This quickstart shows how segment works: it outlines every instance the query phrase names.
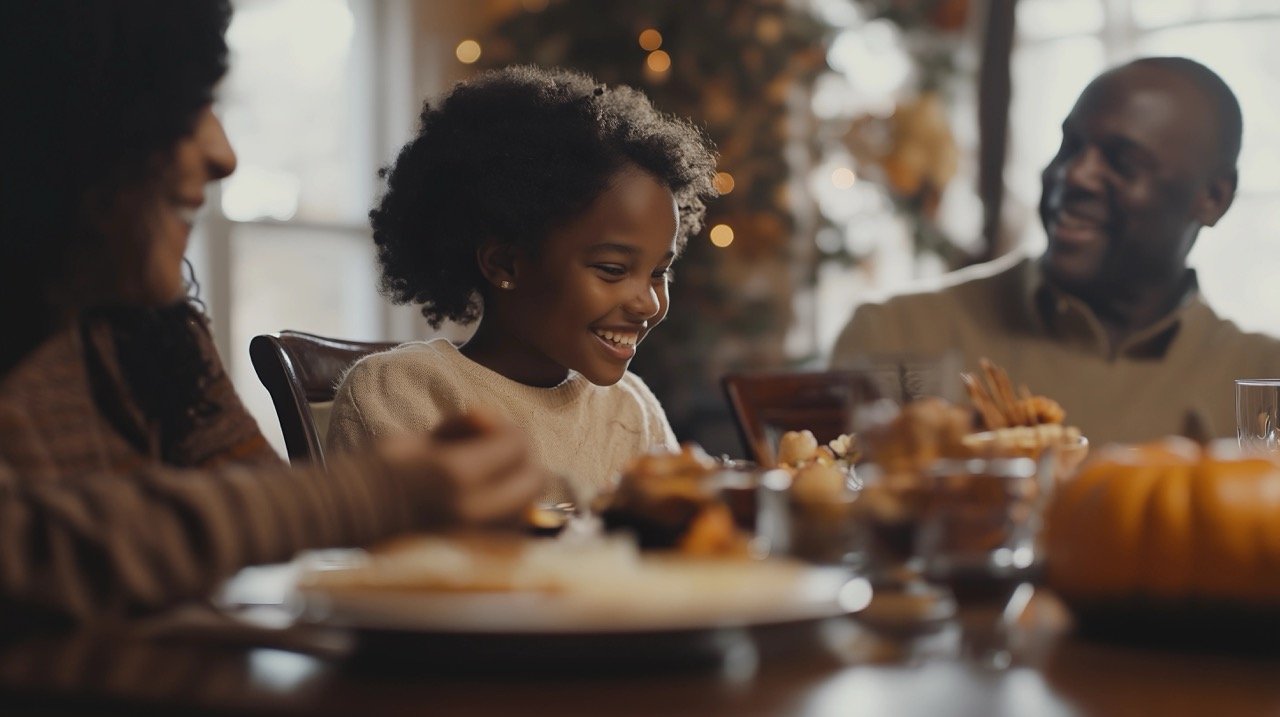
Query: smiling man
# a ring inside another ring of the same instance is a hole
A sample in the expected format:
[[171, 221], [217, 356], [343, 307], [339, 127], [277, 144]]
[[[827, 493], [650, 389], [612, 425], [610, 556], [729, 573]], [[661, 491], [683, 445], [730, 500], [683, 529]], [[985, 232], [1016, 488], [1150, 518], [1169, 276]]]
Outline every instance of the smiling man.
[[951, 275], [943, 288], [860, 306], [838, 339], [833, 356], [834, 366], [852, 366], [889, 354], [936, 355], [957, 351], [971, 369], [983, 355], [1005, 366], [1017, 380], [1062, 402], [1069, 418], [1096, 442], [1137, 441], [1185, 431], [1193, 424], [1213, 436], [1234, 436], [1233, 378], [1280, 375], [1280, 340], [1243, 331], [1215, 314], [1199, 295], [1196, 275], [1186, 261], [1201, 228], [1215, 225], [1234, 199], [1242, 126], [1239, 104], [1229, 87], [1213, 71], [1189, 59], [1160, 57], [1141, 59], [1108, 71], [1089, 84], [1064, 122], [1061, 148], [1044, 171], [1040, 214], [1048, 236], [1048, 249], [1037, 259], [1014, 256]]

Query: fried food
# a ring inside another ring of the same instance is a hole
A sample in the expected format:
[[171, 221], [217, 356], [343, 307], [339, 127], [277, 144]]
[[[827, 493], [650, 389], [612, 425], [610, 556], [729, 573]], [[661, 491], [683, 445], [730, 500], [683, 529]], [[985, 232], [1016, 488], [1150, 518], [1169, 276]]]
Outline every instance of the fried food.
[[748, 541], [736, 528], [732, 514], [728, 506], [721, 503], [711, 503], [696, 514], [678, 543], [678, 548], [682, 554], [696, 556], [735, 556], [746, 557], [748, 553]]
[[797, 467], [817, 458], [819, 444], [812, 432], [808, 430], [790, 431], [783, 434], [780, 440], [778, 450], [778, 465], [784, 467], [788, 466]]
[[969, 374], [961, 374], [983, 431], [966, 437], [963, 442], [973, 455], [983, 457], [1029, 457], [1038, 459], [1046, 449], [1053, 448], [1058, 451], [1055, 470], [1060, 477], [1071, 473], [1084, 457], [1088, 444], [1077, 427], [1065, 425], [1065, 412], [1060, 404], [1048, 397], [1032, 394], [1025, 385], [1015, 391], [1006, 371], [985, 358], [980, 361], [982, 378]]
[[979, 433], [966, 436], [964, 440], [965, 445], [973, 450], [974, 455], [988, 457], [1002, 457], [1021, 456], [1034, 457], [1046, 447], [1080, 442], [1082, 434], [1079, 429], [1073, 426], [1066, 426], [1056, 423], [1048, 423], [1031, 426], [1018, 426], [1001, 429], [987, 433]]
[[615, 489], [604, 495], [598, 508], [606, 529], [632, 531], [643, 549], [677, 549], [686, 554], [709, 555], [744, 555], [748, 538], [737, 530], [731, 512], [711, 479], [720, 469], [720, 465], [695, 444], [685, 444], [679, 453], [659, 451], [640, 456], [625, 468]]
[[996, 430], [1008, 427], [1063, 423], [1066, 413], [1057, 402], [1044, 396], [1033, 395], [1025, 385], [1016, 391], [1006, 371], [984, 357], [980, 362], [982, 378], [966, 373], [960, 374], [972, 402], [986, 430]]
[[843, 434], [830, 441], [825, 445], [820, 445], [812, 432], [806, 429], [799, 431], [788, 431], [780, 438], [778, 450], [778, 466], [793, 474], [811, 463], [820, 463], [828, 465], [838, 465], [843, 468], [850, 469], [860, 456], [856, 436], [849, 434]]
[[847, 490], [847, 473], [831, 463], [811, 462], [795, 472], [792, 478], [791, 493], [793, 499], [800, 502], [814, 504], [839, 502]]
[[890, 420], [864, 430], [862, 436], [869, 459], [888, 475], [915, 474], [926, 469], [941, 457], [966, 457], [970, 454], [962, 439], [972, 431], [972, 421], [969, 412], [940, 398], [923, 398], [907, 404]]

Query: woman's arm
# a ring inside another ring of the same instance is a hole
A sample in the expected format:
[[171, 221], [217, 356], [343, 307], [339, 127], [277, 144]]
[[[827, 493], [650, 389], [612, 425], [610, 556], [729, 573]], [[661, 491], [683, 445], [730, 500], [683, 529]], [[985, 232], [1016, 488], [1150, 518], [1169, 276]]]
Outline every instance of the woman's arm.
[[[377, 454], [366, 458], [335, 457], [328, 471], [230, 464], [214, 469], [175, 469], [158, 466], [121, 474], [91, 474], [62, 480], [20, 475], [0, 456], [0, 623], [9, 629], [42, 618], [63, 622], [152, 611], [205, 594], [242, 566], [287, 560], [302, 549], [364, 544], [402, 531], [461, 523], [486, 524], [512, 522], [542, 489], [545, 477], [529, 460], [525, 438], [511, 426], [473, 417], [442, 427], [438, 435], [380, 444]], [[12, 436], [14, 415], [0, 416], [0, 429]]]

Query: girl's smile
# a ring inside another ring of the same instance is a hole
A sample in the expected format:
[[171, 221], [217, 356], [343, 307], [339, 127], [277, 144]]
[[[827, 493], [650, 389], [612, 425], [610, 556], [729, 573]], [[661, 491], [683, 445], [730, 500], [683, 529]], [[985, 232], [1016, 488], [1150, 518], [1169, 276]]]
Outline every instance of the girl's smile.
[[640, 327], [593, 328], [592, 333], [601, 341], [609, 355], [621, 361], [628, 362], [633, 358], [636, 352], [637, 346], [647, 331], [648, 323], [646, 320]]
[[482, 270], [494, 288], [487, 294], [484, 315], [475, 337], [462, 349], [466, 356], [514, 380], [530, 385], [553, 386], [563, 381], [572, 369], [600, 387], [620, 381], [645, 334], [665, 318], [668, 307], [668, 284], [677, 246], [678, 213], [673, 193], [649, 173], [631, 164], [615, 174], [609, 187], [573, 219], [551, 230], [536, 253], [513, 253], [499, 248], [478, 252]]

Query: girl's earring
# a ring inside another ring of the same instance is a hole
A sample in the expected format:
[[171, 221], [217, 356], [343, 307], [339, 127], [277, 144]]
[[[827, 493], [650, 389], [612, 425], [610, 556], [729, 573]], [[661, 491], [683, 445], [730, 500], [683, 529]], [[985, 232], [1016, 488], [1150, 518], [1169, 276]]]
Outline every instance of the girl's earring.
[[509, 290], [514, 288], [514, 284], [508, 280], [502, 280], [498, 283], [500, 288], [505, 290]]

